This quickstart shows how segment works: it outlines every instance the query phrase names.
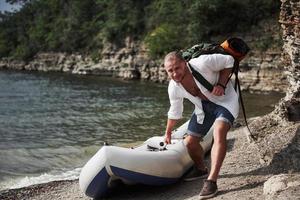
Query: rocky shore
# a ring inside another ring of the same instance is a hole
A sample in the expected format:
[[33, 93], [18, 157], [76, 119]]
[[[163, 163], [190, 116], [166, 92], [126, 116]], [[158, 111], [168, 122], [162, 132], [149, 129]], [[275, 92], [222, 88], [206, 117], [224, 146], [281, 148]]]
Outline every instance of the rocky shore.
[[[260, 160], [261, 153], [256, 143], [250, 143], [247, 136], [245, 127], [229, 132], [228, 139], [228, 146], [227, 155], [224, 162], [218, 182], [219, 194], [213, 199], [226, 199], [230, 200], [235, 199], [299, 199], [300, 195], [300, 174], [290, 172], [285, 170], [281, 171], [272, 164], [267, 163]], [[202, 179], [189, 182], [181, 181], [173, 185], [156, 187], [139, 185], [131, 186], [121, 186], [116, 188], [104, 199], [139, 199], [154, 200], [158, 199], [165, 200], [169, 199], [188, 200], [197, 200], [199, 192], [203, 183]], [[78, 180], [71, 181], [57, 181], [44, 184], [31, 186], [26, 188], [16, 189], [0, 192], [0, 200], [12, 199], [16, 200], [21, 199], [44, 200], [55, 199], [73, 200], [78, 199], [86, 200], [91, 198], [86, 197], [79, 189]], [[209, 157], [208, 155], [205, 162], [209, 163]]]

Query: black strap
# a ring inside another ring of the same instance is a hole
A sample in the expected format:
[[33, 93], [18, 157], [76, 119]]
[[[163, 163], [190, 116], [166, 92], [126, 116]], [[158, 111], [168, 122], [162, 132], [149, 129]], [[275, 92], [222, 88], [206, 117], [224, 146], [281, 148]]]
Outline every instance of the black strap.
[[209, 82], [197, 71], [188, 63], [188, 65], [190, 68], [192, 72], [192, 74], [197, 80], [198, 81], [209, 91], [212, 92], [213, 88], [213, 85]]
[[239, 62], [235, 59], [233, 71], [229, 78], [227, 82], [228, 82], [232, 75], [235, 74], [235, 83], [234, 88], [237, 92], [238, 89], [240, 103], [242, 108], [244, 120], [247, 128], [250, 134], [250, 136], [254, 141], [254, 137], [248, 125], [246, 114], [245, 108], [243, 100], [242, 93], [239, 80], [238, 76], [239, 68]]
[[235, 83], [237, 86], [239, 94], [240, 103], [242, 108], [244, 120], [247, 128], [250, 134], [250, 136], [254, 141], [254, 137], [248, 125], [246, 114], [245, 108], [244, 105], [242, 96], [241, 89], [239, 81], [237, 74], [236, 72], [235, 76], [236, 74], [236, 79]]

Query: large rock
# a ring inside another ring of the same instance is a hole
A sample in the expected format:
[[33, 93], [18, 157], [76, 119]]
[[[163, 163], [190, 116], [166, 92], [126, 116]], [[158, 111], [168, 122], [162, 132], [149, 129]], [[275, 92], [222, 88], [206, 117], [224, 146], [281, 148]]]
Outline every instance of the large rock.
[[[264, 172], [276, 174], [283, 173], [289, 173], [289, 175], [285, 175], [275, 176], [265, 183], [264, 192], [268, 197], [268, 199], [299, 199], [300, 183], [299, 185], [300, 178], [299, 174], [300, 170], [300, 0], [282, 0], [280, 17], [280, 21], [283, 31], [284, 50], [283, 61], [287, 74], [288, 86], [286, 95], [279, 103], [273, 112], [251, 123], [250, 126], [254, 133], [256, 146], [260, 155], [260, 162], [268, 165], [267, 171]], [[294, 193], [298, 190], [298, 194]]]
[[272, 169], [273, 173], [292, 172], [296, 172], [300, 171], [300, 127], [298, 123], [293, 122], [289, 122], [282, 118], [278, 117], [277, 112], [275, 111], [265, 116], [255, 120], [250, 124], [250, 128], [255, 137], [255, 144], [257, 147], [259, 154], [261, 163], [269, 165], [269, 169]]
[[289, 121], [296, 121], [300, 122], [300, 0], [282, 0], [280, 18], [279, 23], [280, 21], [283, 31], [283, 39], [284, 43], [283, 47], [284, 53], [284, 61], [286, 68], [289, 85], [285, 99], [281, 103], [282, 116], [288, 118]]
[[277, 199], [288, 200], [292, 200], [299, 199], [300, 197], [300, 174], [278, 174], [280, 175], [275, 175], [269, 178], [264, 184], [263, 192], [266, 197], [267, 200], [273, 200]]
[[[283, 56], [283, 62], [287, 76], [288, 86], [286, 90], [286, 95], [278, 104], [273, 112], [259, 119], [255, 120], [249, 125], [254, 134], [254, 143], [257, 147], [260, 158], [260, 162], [269, 166], [261, 170], [264, 174], [280, 174], [272, 177], [264, 184], [264, 193], [267, 199], [300, 199], [300, 140], [300, 0], [282, 0], [280, 17], [280, 21], [283, 32], [282, 36], [284, 43], [283, 47], [284, 51]], [[288, 173], [282, 174], [279, 173]]]

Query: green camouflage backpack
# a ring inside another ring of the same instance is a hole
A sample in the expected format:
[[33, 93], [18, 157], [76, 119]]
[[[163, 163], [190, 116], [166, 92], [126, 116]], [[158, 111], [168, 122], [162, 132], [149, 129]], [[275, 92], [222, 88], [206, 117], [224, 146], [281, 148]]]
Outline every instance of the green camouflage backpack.
[[[238, 80], [239, 62], [246, 56], [250, 49], [246, 43], [242, 39], [233, 37], [226, 40], [221, 44], [211, 43], [205, 43], [197, 44], [185, 50], [181, 50], [181, 54], [184, 59], [188, 62], [190, 59], [199, 57], [201, 55], [219, 53], [217, 54], [231, 55], [234, 59], [235, 61], [233, 69], [231, 74], [228, 80], [231, 78], [232, 74], [236, 74], [236, 84], [238, 84]], [[211, 87], [208, 88], [208, 90], [211, 91]], [[238, 85], [235, 85], [235, 89], [236, 87]]]

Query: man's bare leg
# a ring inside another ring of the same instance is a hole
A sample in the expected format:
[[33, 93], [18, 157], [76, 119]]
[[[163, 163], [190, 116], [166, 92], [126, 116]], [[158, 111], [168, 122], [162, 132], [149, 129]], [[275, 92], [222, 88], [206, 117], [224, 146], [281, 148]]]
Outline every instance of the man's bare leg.
[[200, 138], [195, 136], [189, 135], [185, 138], [185, 144], [188, 150], [188, 152], [190, 156], [194, 162], [197, 167], [201, 170], [205, 170], [206, 168], [205, 164], [204, 163], [204, 153], [202, 148], [200, 144], [199, 145], [200, 139]]
[[220, 120], [216, 120], [214, 124], [214, 134], [213, 132], [214, 137], [214, 141], [211, 152], [211, 169], [208, 178], [208, 180], [216, 181], [218, 177], [222, 164], [226, 154], [227, 144], [226, 140], [227, 134], [230, 128], [229, 124], [225, 122]]

